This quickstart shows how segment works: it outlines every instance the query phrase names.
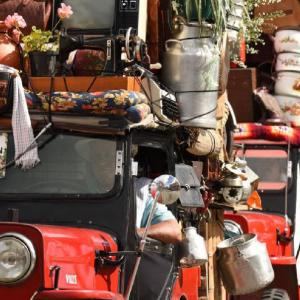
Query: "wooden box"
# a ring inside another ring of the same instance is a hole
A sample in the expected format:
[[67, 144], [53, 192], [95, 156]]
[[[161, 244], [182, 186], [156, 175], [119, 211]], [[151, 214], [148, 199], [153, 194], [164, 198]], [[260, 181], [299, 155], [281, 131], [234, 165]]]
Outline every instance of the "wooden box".
[[254, 118], [253, 92], [256, 88], [256, 69], [254, 68], [240, 69], [231, 69], [229, 73], [228, 86], [227, 84], [228, 94], [228, 99], [232, 106], [236, 116], [238, 122], [253, 122]]
[[[66, 77], [53, 77], [53, 91], [87, 92], [86, 91], [90, 92], [111, 90], [118, 89], [123, 89], [133, 91], [140, 91], [140, 87], [138, 82], [135, 77], [109, 76], [105, 77], [81, 76], [70, 76]], [[51, 87], [51, 77], [29, 77], [29, 88], [37, 92], [49, 92]]]
[[148, 52], [151, 59], [151, 63], [161, 62], [162, 57], [165, 47], [165, 41], [171, 37], [170, 25], [171, 15], [170, 17], [171, 4], [171, 0], [148, 0], [148, 15], [147, 38]]

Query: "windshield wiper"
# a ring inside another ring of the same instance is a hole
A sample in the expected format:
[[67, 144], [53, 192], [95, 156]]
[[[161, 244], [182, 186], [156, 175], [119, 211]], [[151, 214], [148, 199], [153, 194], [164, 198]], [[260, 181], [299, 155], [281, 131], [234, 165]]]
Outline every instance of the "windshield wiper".
[[[0, 171], [8, 168], [15, 165], [15, 162], [28, 152], [36, 147], [40, 148], [40, 147], [36, 142], [52, 125], [51, 121], [50, 123], [46, 124], [41, 130], [34, 138], [31, 144], [21, 153], [16, 157], [1, 168], [0, 167]], [[53, 137], [52, 135], [51, 138], [45, 141], [41, 146], [43, 146], [50, 141]]]

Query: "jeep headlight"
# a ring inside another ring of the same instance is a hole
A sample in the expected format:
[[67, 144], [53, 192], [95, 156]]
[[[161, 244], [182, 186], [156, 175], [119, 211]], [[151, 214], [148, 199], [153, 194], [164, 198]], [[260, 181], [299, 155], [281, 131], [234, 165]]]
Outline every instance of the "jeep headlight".
[[0, 283], [5, 284], [16, 283], [28, 277], [31, 273], [35, 265], [36, 259], [36, 254], [33, 246], [30, 240], [24, 236], [20, 234], [16, 233], [6, 233], [1, 235], [0, 236]]

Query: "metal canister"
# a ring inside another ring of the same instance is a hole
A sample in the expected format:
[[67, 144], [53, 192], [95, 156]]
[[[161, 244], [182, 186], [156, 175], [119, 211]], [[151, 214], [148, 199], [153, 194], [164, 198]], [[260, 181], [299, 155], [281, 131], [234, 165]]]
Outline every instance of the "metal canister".
[[188, 126], [208, 128], [216, 128], [216, 118], [215, 120], [217, 102], [219, 85], [220, 51], [215, 41], [211, 38], [201, 38], [199, 39], [191, 39], [181, 40], [171, 39], [166, 41], [166, 49], [163, 60], [162, 77], [162, 81], [167, 87], [176, 92], [177, 100], [179, 104], [179, 108], [181, 120], [184, 126]]
[[201, 265], [207, 262], [208, 260], [208, 256], [205, 244], [204, 238], [200, 235], [197, 232], [196, 228], [191, 226], [184, 229], [183, 249], [184, 253], [183, 256], [180, 261], [181, 265], [190, 267], [191, 266]]
[[243, 234], [225, 240], [218, 244], [217, 248], [218, 250], [218, 263], [222, 279], [226, 290], [232, 295], [242, 295], [255, 292], [269, 285], [274, 280], [274, 273], [265, 243], [258, 242], [256, 234]]

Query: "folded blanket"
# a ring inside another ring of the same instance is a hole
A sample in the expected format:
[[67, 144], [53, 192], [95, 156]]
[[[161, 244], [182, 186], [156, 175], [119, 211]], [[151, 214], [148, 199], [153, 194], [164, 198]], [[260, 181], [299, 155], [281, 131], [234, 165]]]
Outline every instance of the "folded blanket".
[[264, 139], [272, 141], [282, 141], [286, 142], [290, 141], [291, 145], [300, 146], [300, 128], [295, 128], [283, 125], [263, 125], [259, 123], [242, 123], [237, 125], [237, 129], [234, 135], [234, 140], [253, 139]]
[[110, 90], [103, 92], [90, 92], [92, 93], [84, 92], [79, 93], [69, 92], [53, 92], [50, 100], [49, 93], [40, 93], [36, 94], [27, 90], [26, 97], [29, 108], [39, 108], [48, 111], [50, 106], [52, 112], [61, 112], [85, 114], [104, 115], [111, 115], [124, 116], [131, 122], [140, 122], [150, 114], [151, 110], [146, 97], [144, 94], [137, 92], [130, 91], [119, 89], [121, 90]]

